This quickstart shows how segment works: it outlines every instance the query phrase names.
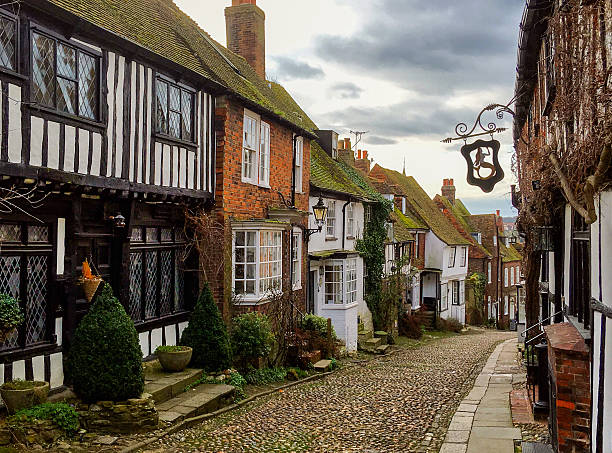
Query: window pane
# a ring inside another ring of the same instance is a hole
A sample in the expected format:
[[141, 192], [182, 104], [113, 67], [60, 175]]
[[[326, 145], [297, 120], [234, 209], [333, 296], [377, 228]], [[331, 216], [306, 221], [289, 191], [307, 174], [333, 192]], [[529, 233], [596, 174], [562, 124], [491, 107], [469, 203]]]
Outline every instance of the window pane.
[[184, 257], [185, 249], [175, 252], [175, 289], [174, 287], [175, 295], [175, 305], [176, 309], [185, 309], [185, 286], [184, 261]]
[[143, 268], [142, 257], [142, 253], [130, 253], [129, 289], [130, 291], [129, 300], [129, 306], [128, 308], [130, 317], [135, 321], [139, 321], [142, 320], [141, 308], [142, 298], [142, 272]]
[[169, 113], [169, 120], [168, 126], [169, 124], [168, 134], [173, 137], [177, 138], [181, 138], [180, 132], [181, 130], [181, 114], [177, 112], [171, 111]]
[[168, 85], [164, 82], [157, 80], [156, 88], [157, 106], [157, 128], [158, 132], [164, 133], [168, 133], [168, 89]]
[[76, 79], [76, 52], [74, 48], [67, 46], [63, 44], [58, 44], [57, 51], [57, 75], [72, 79]]
[[79, 115], [91, 119], [97, 119], [97, 95], [98, 91], [97, 82], [97, 64], [96, 59], [88, 55], [79, 52]]
[[0, 242], [21, 242], [21, 227], [18, 225], [4, 224], [0, 224]]
[[170, 110], [180, 112], [181, 108], [180, 107], [180, 91], [178, 87], [170, 85], [169, 90]]
[[44, 36], [34, 33], [33, 36], [33, 98], [37, 103], [48, 106], [54, 107], [55, 80], [54, 67], [54, 41]]
[[15, 59], [16, 51], [15, 53], [16, 44], [15, 21], [0, 16], [0, 65], [6, 68], [15, 70]]
[[163, 250], [160, 252], [161, 266], [161, 273], [160, 278], [161, 282], [160, 291], [160, 315], [166, 315], [172, 313], [172, 299], [171, 295], [172, 289], [172, 269], [174, 264], [172, 258], [172, 250]]
[[35, 225], [28, 225], [28, 242], [49, 242], [49, 230], [47, 226]]
[[146, 270], [145, 304], [145, 315], [146, 319], [152, 318], [156, 316], [157, 288], [157, 264], [158, 256], [157, 252], [149, 252], [145, 254]]
[[187, 140], [193, 140], [192, 129], [192, 103], [193, 96], [190, 92], [182, 91], [182, 139]]
[[66, 112], [72, 114], [76, 114], [76, 98], [77, 90], [76, 83], [68, 80], [64, 79], [58, 77], [57, 82], [57, 106], [58, 110]]
[[48, 256], [30, 256], [27, 261], [28, 265], [27, 276], [28, 283], [27, 288], [26, 321], [26, 345], [33, 344], [43, 340], [46, 332], [45, 328], [47, 319], [47, 292]]

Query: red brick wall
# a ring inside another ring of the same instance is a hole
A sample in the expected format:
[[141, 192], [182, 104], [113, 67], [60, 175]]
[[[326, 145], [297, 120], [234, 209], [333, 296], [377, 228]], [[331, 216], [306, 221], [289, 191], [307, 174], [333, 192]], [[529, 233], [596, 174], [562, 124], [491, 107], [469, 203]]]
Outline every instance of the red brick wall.
[[[218, 98], [215, 117], [216, 137], [216, 177], [215, 216], [225, 230], [225, 244], [219, 247], [219, 259], [225, 261], [223, 271], [215, 283], [211, 283], [215, 297], [226, 318], [233, 309], [230, 305], [232, 286], [232, 275], [231, 250], [231, 221], [266, 220], [270, 209], [284, 207], [280, 193], [290, 204], [293, 157], [293, 131], [264, 115], [261, 119], [270, 125], [270, 189], [242, 182], [242, 151], [244, 106], [235, 99], [224, 97]], [[310, 140], [304, 137], [302, 189], [304, 193], [296, 193], [295, 203], [298, 210], [309, 211]], [[283, 236], [283, 289], [288, 291], [290, 278], [290, 229]], [[307, 277], [306, 263], [307, 247], [303, 241], [302, 246], [302, 290], [297, 292], [299, 306], [305, 308], [305, 292]], [[301, 223], [306, 227], [306, 219]]]
[[590, 414], [591, 401], [590, 396], [590, 372], [588, 347], [576, 329], [569, 322], [546, 327], [545, 330], [548, 343], [548, 356], [550, 373], [554, 375], [554, 388], [556, 395], [556, 420], [550, 420], [549, 423], [555, 423], [557, 428], [558, 451], [562, 453], [569, 452], [589, 452]]

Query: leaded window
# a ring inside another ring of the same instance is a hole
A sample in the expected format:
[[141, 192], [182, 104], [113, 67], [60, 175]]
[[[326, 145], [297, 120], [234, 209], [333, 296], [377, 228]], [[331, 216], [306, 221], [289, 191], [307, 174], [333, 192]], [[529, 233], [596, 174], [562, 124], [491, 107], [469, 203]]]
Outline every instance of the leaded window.
[[50, 239], [49, 226], [41, 224], [3, 223], [0, 226], [0, 293], [7, 294], [19, 300], [23, 312], [25, 316], [25, 322], [8, 338], [0, 346], [0, 350], [7, 350], [32, 346], [50, 340], [49, 327], [51, 319], [49, 301], [49, 289], [50, 267], [53, 251]]
[[32, 93], [33, 101], [41, 105], [55, 109], [61, 112], [93, 120], [97, 120], [99, 116], [99, 57], [85, 51], [81, 48], [34, 31], [32, 35], [32, 54], [33, 72]]
[[143, 227], [135, 227], [131, 234], [129, 284], [130, 290], [128, 312], [135, 322], [148, 320], [169, 315], [185, 310], [184, 286], [185, 274], [184, 270], [185, 248], [186, 244], [180, 230], [171, 228]]
[[193, 126], [194, 122], [193, 114], [194, 100], [194, 93], [164, 79], [158, 78], [156, 82], [156, 92], [157, 132], [175, 138], [187, 141], [194, 142]]
[[16, 60], [17, 54], [17, 21], [2, 14], [0, 14], [0, 66], [13, 71], [17, 70]]

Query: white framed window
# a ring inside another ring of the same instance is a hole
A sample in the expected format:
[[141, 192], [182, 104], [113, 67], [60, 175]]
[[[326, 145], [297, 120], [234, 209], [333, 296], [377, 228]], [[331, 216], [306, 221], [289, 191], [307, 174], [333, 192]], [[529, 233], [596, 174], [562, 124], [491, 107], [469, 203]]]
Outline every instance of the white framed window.
[[509, 303], [508, 296], [505, 296], [504, 299], [504, 315], [508, 315], [509, 313]]
[[488, 283], [492, 283], [492, 264], [489, 260], [487, 267], [488, 277]]
[[508, 287], [509, 278], [508, 271], [508, 267], [504, 268], [504, 286], [507, 287]]
[[452, 268], [455, 266], [456, 252], [456, 247], [451, 247], [450, 250], [449, 255], [448, 268]]
[[332, 261], [325, 264], [324, 269], [324, 277], [325, 281], [324, 285], [325, 305], [339, 305], [343, 304], [343, 263], [339, 261]]
[[357, 300], [357, 259], [350, 259], [347, 261], [346, 272], [346, 303], [349, 304], [355, 303]]
[[349, 237], [353, 237], [354, 235], [354, 204], [350, 202], [347, 206], [346, 211], [346, 236]]
[[465, 280], [461, 280], [459, 283], [459, 305], [463, 305], [465, 302]]
[[328, 207], [326, 229], [326, 235], [331, 238], [335, 237], [336, 231], [336, 201], [330, 200], [327, 207]]
[[298, 137], [295, 142], [295, 188], [296, 192], [301, 193], [303, 192], [303, 186], [302, 182], [303, 178], [303, 137]]
[[520, 267], [518, 266], [516, 266], [516, 279], [518, 285], [520, 281]]
[[302, 232], [298, 229], [294, 229], [292, 236], [292, 279], [293, 289], [301, 289], [302, 261]]
[[256, 185], [260, 185], [268, 187], [270, 182], [270, 125], [262, 121], [258, 115], [245, 109], [243, 125], [243, 141], [242, 164], [242, 181], [248, 183]]
[[451, 283], [452, 297], [452, 305], [460, 305], [461, 301], [460, 300], [461, 286], [460, 281], [452, 281]]
[[406, 214], [406, 198], [404, 197], [402, 197], [402, 214]]
[[467, 247], [462, 247], [461, 252], [461, 267], [465, 267], [467, 262]]
[[497, 245], [497, 237], [495, 234], [493, 237], [493, 244], [495, 248]]
[[474, 240], [480, 244], [482, 244], [482, 234], [478, 232], [479, 233], [471, 233], [471, 235]]
[[491, 296], [488, 296], [488, 314], [489, 320], [492, 316], [492, 301]]
[[441, 294], [440, 307], [440, 311], [444, 311], [448, 309], [448, 300], [449, 294], [448, 296], [449, 291], [447, 283], [443, 283], [442, 285], [441, 283]]
[[236, 295], [251, 299], [264, 298], [269, 291], [281, 288], [282, 274], [282, 231], [276, 230], [234, 230], [233, 255], [234, 259], [233, 288]]
[[515, 268], [513, 267], [511, 268], [510, 269], [510, 282], [511, 286], [515, 285]]

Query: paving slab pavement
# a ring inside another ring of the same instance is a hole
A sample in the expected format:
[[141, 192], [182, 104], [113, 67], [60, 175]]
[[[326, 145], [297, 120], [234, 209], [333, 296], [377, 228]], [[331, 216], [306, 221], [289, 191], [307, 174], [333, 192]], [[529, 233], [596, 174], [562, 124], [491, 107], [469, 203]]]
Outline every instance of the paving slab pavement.
[[473, 388], [460, 405], [452, 420], [440, 453], [480, 453], [484, 451], [494, 451], [498, 453], [514, 453], [514, 440], [521, 440], [521, 430], [513, 426], [510, 402], [510, 393], [512, 389], [513, 375], [511, 371], [516, 365], [516, 339], [510, 339], [497, 346], [487, 361]]

